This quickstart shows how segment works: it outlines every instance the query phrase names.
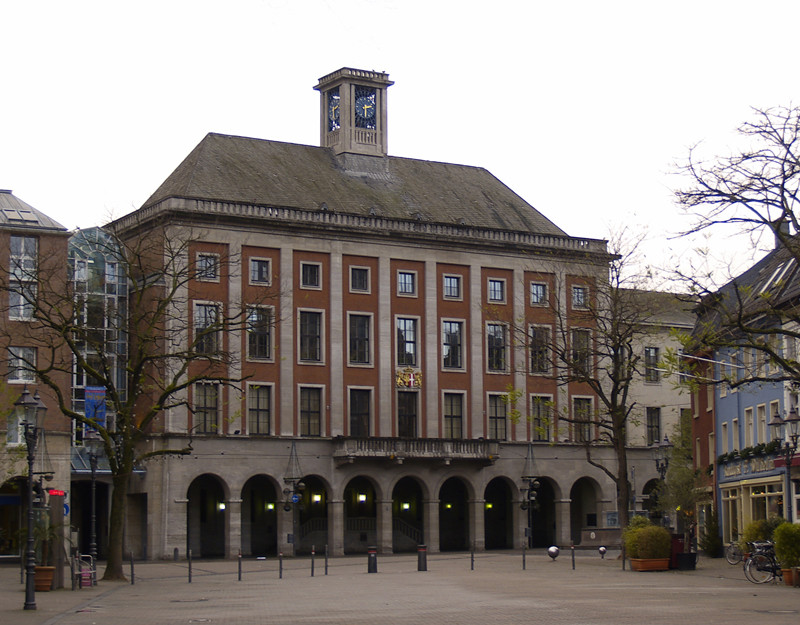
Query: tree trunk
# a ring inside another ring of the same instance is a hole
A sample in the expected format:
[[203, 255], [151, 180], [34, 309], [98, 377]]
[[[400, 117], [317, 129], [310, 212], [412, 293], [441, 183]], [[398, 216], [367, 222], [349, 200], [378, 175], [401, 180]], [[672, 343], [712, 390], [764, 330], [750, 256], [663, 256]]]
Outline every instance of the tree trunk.
[[625, 528], [629, 522], [629, 517], [628, 513], [630, 504], [631, 488], [628, 476], [627, 451], [624, 431], [623, 434], [617, 438], [615, 446], [617, 458], [617, 500], [618, 518], [620, 527]]
[[102, 580], [126, 580], [123, 570], [123, 550], [124, 532], [128, 486], [128, 474], [120, 476], [116, 474], [113, 478], [113, 488], [110, 513], [106, 568]]

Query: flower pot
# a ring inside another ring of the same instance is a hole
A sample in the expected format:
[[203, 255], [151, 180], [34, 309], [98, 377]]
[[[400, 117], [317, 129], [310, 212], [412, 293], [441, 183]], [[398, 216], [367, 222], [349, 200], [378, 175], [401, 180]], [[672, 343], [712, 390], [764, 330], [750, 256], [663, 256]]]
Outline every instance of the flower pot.
[[669, 569], [670, 559], [669, 557], [665, 558], [643, 559], [630, 559], [631, 567], [633, 571], [665, 571]]
[[35, 570], [34, 579], [36, 592], [50, 591], [52, 586], [55, 570], [55, 566], [35, 566], [34, 572]]

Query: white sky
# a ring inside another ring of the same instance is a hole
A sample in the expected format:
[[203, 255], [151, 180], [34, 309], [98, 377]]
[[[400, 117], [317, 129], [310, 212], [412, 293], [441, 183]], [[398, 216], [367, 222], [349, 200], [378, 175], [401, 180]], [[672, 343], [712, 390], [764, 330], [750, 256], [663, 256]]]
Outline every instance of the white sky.
[[[687, 224], [673, 203], [671, 191], [678, 183], [671, 164], [686, 157], [688, 147], [702, 139], [723, 155], [736, 127], [750, 117], [750, 108], [792, 104], [798, 91], [797, 42], [800, 2], [787, 0], [751, 2], [702, 0], [662, 2], [624, 1], [276, 0], [36, 1], [8, 0], [0, 2], [0, 66], [5, 94], [0, 100], [0, 185], [69, 228], [96, 226], [138, 208], [209, 131], [314, 145], [319, 144], [317, 79], [343, 66], [387, 71], [396, 84], [389, 89], [389, 153], [394, 155], [485, 167], [572, 236], [603, 238], [624, 223], [636, 231], [647, 230], [646, 260], [657, 265], [675, 263], [670, 257], [688, 245], [666, 239]], [[745, 263], [753, 257], [746, 244], [724, 254]]]

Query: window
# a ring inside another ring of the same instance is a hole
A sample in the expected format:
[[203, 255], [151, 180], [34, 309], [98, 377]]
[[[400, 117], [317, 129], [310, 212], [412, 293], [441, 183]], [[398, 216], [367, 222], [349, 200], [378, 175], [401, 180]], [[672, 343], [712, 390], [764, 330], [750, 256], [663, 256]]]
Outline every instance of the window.
[[25, 441], [24, 439], [23, 410], [21, 406], [18, 409], [10, 411], [7, 418], [6, 444], [10, 446], [22, 445]]
[[35, 373], [36, 359], [37, 353], [36, 348], [30, 347], [19, 347], [9, 346], [8, 383], [34, 383], [36, 378]]
[[197, 255], [196, 266], [196, 279], [203, 281], [219, 281], [219, 258], [218, 254], [200, 253]]
[[398, 273], [398, 284], [397, 291], [399, 295], [412, 296], [416, 294], [416, 272], [400, 271]]
[[318, 263], [305, 263], [301, 263], [301, 288], [320, 289], [321, 287], [321, 265]]
[[655, 347], [645, 347], [644, 353], [645, 359], [645, 382], [655, 383], [660, 381], [660, 372], [658, 368], [659, 360], [659, 348]]
[[399, 318], [396, 320], [397, 336], [397, 366], [417, 366], [417, 319], [407, 318]]
[[592, 402], [591, 398], [573, 398], [573, 420], [574, 442], [584, 443], [593, 441], [592, 426]]
[[499, 279], [489, 279], [488, 284], [488, 302], [499, 303], [505, 302], [505, 280]]
[[443, 275], [443, 295], [444, 299], [459, 300], [461, 299], [461, 276], [453, 275]]
[[363, 267], [351, 267], [350, 272], [350, 290], [354, 292], [366, 293], [370, 293], [369, 272], [369, 268]]
[[571, 354], [573, 375], [580, 377], [590, 377], [592, 370], [591, 331], [587, 329], [573, 329], [571, 332], [572, 346]]
[[745, 409], [744, 413], [745, 417], [744, 446], [749, 447], [753, 446], [753, 436], [754, 428], [753, 413], [753, 409], [754, 408], [750, 407]]
[[270, 259], [258, 258], [250, 258], [250, 283], [260, 285], [271, 285], [271, 263]]
[[218, 428], [218, 394], [219, 388], [217, 383], [198, 382], [194, 386], [194, 431], [200, 433], [216, 433]]
[[442, 350], [443, 361], [442, 368], [459, 369], [463, 368], [463, 350], [462, 346], [463, 340], [463, 322], [457, 321], [442, 321], [442, 328], [443, 341]]
[[269, 435], [271, 422], [271, 386], [256, 384], [249, 384], [248, 389], [247, 434], [254, 434]]
[[366, 315], [349, 314], [349, 362], [352, 364], [369, 364], [371, 361], [370, 338], [370, 333], [371, 317]]
[[195, 333], [195, 351], [200, 354], [216, 354], [219, 350], [219, 308], [217, 304], [196, 303], [195, 306], [195, 317], [194, 321]]
[[503, 324], [498, 324], [492, 323], [487, 325], [487, 367], [489, 371], [500, 372], [505, 372], [507, 368], [507, 327]]
[[272, 312], [269, 308], [257, 306], [248, 307], [247, 326], [247, 342], [248, 357], [252, 359], [267, 359], [271, 358], [271, 354], [272, 338], [271, 334], [272, 324]]
[[530, 368], [530, 373], [535, 374], [547, 374], [551, 372], [550, 355], [551, 329], [547, 326], [531, 326], [529, 330]]
[[728, 423], [726, 421], [721, 424], [721, 453], [729, 453]]
[[37, 275], [38, 241], [35, 237], [17, 236], [10, 236], [9, 276], [9, 319], [26, 321], [32, 319], [37, 295]]
[[321, 435], [321, 423], [322, 389], [318, 387], [300, 387], [300, 436], [312, 437]]
[[322, 362], [322, 313], [314, 311], [300, 311], [300, 317], [299, 321], [300, 325], [299, 335], [300, 361], [309, 362]]
[[738, 451], [741, 447], [740, 441], [741, 441], [740, 437], [739, 418], [732, 419], [732, 426], [733, 450]]
[[768, 442], [767, 435], [768, 429], [767, 429], [766, 406], [762, 404], [757, 406], [757, 442], [759, 444], [765, 444]]
[[398, 411], [398, 435], [402, 438], [415, 438], [417, 430], [417, 392], [400, 391], [397, 393]]
[[661, 411], [660, 407], [646, 407], [646, 445], [650, 446], [661, 442]]
[[444, 393], [443, 403], [444, 402], [443, 412], [444, 420], [444, 438], [462, 438], [463, 411], [463, 404], [464, 396], [460, 393]]
[[507, 404], [505, 395], [493, 395], [488, 396], [489, 407], [488, 414], [488, 439], [506, 440], [506, 414]]
[[572, 308], [584, 309], [588, 308], [589, 303], [588, 292], [588, 288], [585, 286], [572, 286]]
[[543, 283], [531, 282], [530, 285], [530, 302], [532, 306], [543, 306], [547, 304], [547, 285]]
[[553, 426], [552, 409], [552, 398], [549, 396], [532, 395], [531, 398], [531, 410], [532, 436], [534, 441], [550, 441]]
[[349, 404], [350, 416], [349, 422], [350, 426], [349, 436], [365, 438], [370, 436], [370, 416], [371, 390], [365, 389], [350, 389], [350, 400]]

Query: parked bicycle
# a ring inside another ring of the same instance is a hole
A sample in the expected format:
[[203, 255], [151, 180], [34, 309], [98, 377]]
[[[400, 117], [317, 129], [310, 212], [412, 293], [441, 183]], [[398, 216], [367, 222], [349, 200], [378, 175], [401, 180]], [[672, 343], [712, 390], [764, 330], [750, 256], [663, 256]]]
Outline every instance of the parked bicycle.
[[774, 544], [770, 541], [757, 541], [748, 543], [749, 555], [744, 564], [744, 572], [745, 576], [749, 581], [759, 584], [772, 581], [777, 577], [782, 579], [782, 574], [780, 566], [775, 557]]
[[733, 541], [726, 547], [725, 552], [725, 558], [729, 564], [734, 565], [742, 562], [743, 558], [743, 552], [738, 542], [739, 541]]

